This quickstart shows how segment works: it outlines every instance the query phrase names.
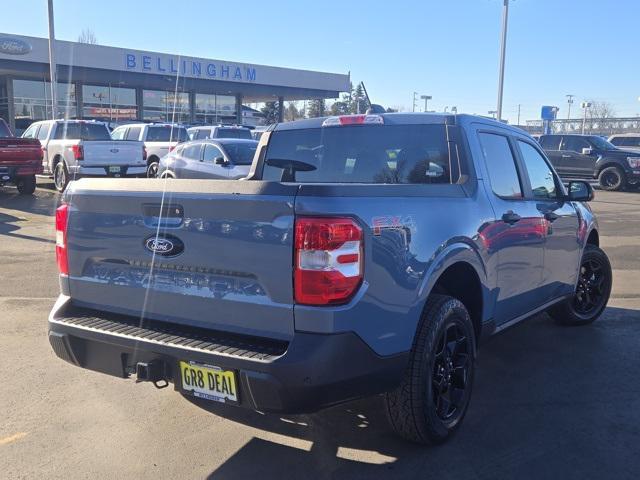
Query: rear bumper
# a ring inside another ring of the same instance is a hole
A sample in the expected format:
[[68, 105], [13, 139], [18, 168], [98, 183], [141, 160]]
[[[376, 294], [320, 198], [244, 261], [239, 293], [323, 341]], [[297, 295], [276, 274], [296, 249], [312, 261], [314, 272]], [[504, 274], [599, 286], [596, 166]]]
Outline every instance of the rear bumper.
[[42, 165], [9, 165], [2, 165], [0, 168], [0, 183], [10, 183], [15, 182], [18, 177], [35, 175], [42, 173]]
[[110, 166], [86, 166], [81, 165], [77, 166], [69, 167], [69, 174], [73, 176], [90, 177], [118, 177], [145, 176], [147, 168], [145, 165], [137, 166], [129, 166], [125, 165], [119, 166], [121, 171], [114, 173], [109, 171]]
[[[138, 320], [121, 315], [94, 311], [73, 306], [68, 297], [61, 296], [49, 316], [49, 340], [55, 352], [60, 358], [81, 367], [115, 376], [126, 378], [132, 375], [138, 362], [161, 364], [164, 379], [173, 384], [176, 390], [181, 391], [180, 375], [178, 365], [179, 360], [192, 361], [236, 371], [239, 387], [239, 405], [264, 412], [307, 413], [350, 400], [391, 390], [399, 384], [408, 360], [408, 353], [386, 357], [379, 357], [354, 333], [332, 334], [296, 333], [290, 343], [251, 337], [226, 336], [223, 332], [210, 332], [211, 337], [205, 332], [162, 322], [144, 321], [140, 328]], [[219, 404], [213, 402], [195, 401], [199, 406], [219, 412]], [[169, 324], [172, 330], [166, 330]]]

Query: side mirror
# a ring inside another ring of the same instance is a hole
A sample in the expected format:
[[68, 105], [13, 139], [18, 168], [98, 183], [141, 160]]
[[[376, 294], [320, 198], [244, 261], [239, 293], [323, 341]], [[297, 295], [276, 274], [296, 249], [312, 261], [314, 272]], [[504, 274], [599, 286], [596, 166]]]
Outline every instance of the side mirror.
[[587, 156], [592, 154], [593, 153], [593, 149], [591, 148], [583, 148], [582, 150], [582, 154]]
[[594, 199], [594, 191], [592, 187], [588, 182], [582, 181], [571, 181], [568, 185], [568, 200], [573, 201], [580, 201], [585, 202], [590, 201]]
[[227, 160], [223, 157], [221, 156], [219, 156], [214, 158], [214, 164], [217, 165], [225, 166], [228, 164]]

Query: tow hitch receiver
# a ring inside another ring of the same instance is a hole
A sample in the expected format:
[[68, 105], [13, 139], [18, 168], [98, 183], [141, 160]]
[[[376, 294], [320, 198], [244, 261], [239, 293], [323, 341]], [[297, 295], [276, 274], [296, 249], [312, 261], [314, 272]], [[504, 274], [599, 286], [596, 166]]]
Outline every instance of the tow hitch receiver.
[[166, 379], [165, 374], [165, 367], [164, 363], [155, 360], [150, 362], [138, 362], [136, 365], [136, 383], [148, 381], [153, 383], [156, 388], [161, 389], [167, 387], [169, 384]]

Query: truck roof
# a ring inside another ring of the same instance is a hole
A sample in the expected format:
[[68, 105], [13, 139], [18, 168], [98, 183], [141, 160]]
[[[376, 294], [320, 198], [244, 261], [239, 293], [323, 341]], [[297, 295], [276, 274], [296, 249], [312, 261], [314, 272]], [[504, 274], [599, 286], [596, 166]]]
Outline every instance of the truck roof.
[[[389, 125], [416, 124], [442, 124], [453, 125], [465, 123], [477, 122], [508, 129], [521, 133], [525, 132], [520, 129], [487, 117], [465, 114], [441, 113], [413, 113], [397, 112], [395, 113], [372, 114], [370, 115], [383, 117], [384, 124]], [[315, 118], [305, 119], [289, 122], [276, 124], [274, 131], [294, 130], [299, 129], [318, 128], [322, 127], [323, 122], [333, 116], [326, 116]]]

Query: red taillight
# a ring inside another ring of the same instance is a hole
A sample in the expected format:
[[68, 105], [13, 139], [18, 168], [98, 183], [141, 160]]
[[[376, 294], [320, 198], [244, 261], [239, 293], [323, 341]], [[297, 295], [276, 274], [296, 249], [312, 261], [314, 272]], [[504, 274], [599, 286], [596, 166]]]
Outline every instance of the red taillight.
[[59, 273], [63, 275], [69, 275], [68, 265], [67, 244], [67, 235], [68, 214], [69, 208], [68, 204], [64, 204], [57, 208], [55, 221], [56, 231], [56, 257]]
[[143, 144], [143, 160], [146, 160], [147, 158], [147, 151], [145, 146]]
[[297, 303], [309, 305], [324, 305], [346, 303], [358, 289], [363, 279], [363, 237], [362, 230], [351, 218], [325, 218], [301, 217], [296, 220], [295, 229], [295, 254], [294, 279], [295, 299]]
[[72, 145], [72, 147], [71, 147], [75, 160], [84, 160], [84, 155], [83, 146], [81, 145]]

